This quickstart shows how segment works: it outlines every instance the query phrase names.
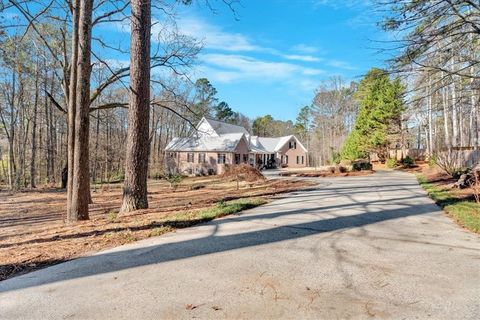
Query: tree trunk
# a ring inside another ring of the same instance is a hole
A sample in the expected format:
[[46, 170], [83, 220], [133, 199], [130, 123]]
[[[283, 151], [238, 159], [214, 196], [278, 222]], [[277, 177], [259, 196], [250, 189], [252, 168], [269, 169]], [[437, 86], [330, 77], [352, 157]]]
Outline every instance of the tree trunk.
[[133, 0], [131, 3], [131, 50], [129, 104], [128, 121], [129, 125], [128, 130], [125, 169], [125, 178], [123, 194], [123, 201], [121, 212], [128, 212], [148, 207], [147, 189], [148, 164], [150, 147], [148, 143], [149, 139], [149, 119], [150, 97], [150, 40], [151, 18], [151, 5], [150, 0]]
[[73, 184], [74, 155], [75, 133], [75, 123], [76, 105], [75, 101], [76, 97], [77, 70], [78, 52], [79, 49], [78, 44], [78, 36], [79, 20], [80, 0], [72, 0], [72, 55], [70, 65], [70, 71], [68, 87], [68, 128], [67, 145], [68, 145], [67, 154], [67, 219], [74, 221], [76, 221], [76, 215], [72, 213], [72, 216], [70, 216], [71, 209], [70, 208], [72, 202]]
[[91, 56], [91, 38], [92, 16], [93, 0], [80, 0], [79, 26], [78, 37], [78, 57], [76, 87], [76, 106], [74, 140], [73, 169], [71, 202], [67, 218], [70, 221], [85, 220], [89, 220], [88, 207], [91, 199], [90, 194], [89, 149], [89, 118], [90, 96]]
[[[455, 75], [453, 75], [452, 78], [452, 129], [453, 133], [452, 140], [452, 146], [457, 148], [458, 144], [458, 115], [457, 110], [458, 112], [457, 103], [457, 96], [455, 79]], [[454, 62], [452, 62], [452, 71], [454, 71]]]
[[37, 120], [37, 115], [39, 96], [39, 73], [38, 66], [38, 60], [35, 71], [35, 93], [34, 104], [32, 124], [31, 140], [31, 144], [32, 150], [31, 150], [30, 173], [30, 188], [36, 188], [36, 152], [37, 146], [36, 142]]
[[92, 179], [93, 183], [96, 183], [97, 177], [98, 157], [99, 136], [100, 120], [100, 110], [97, 110], [96, 117], [97, 117], [96, 122], [96, 128], [95, 145], [93, 170], [92, 175]]
[[428, 119], [428, 144], [429, 148], [428, 149], [428, 153], [429, 157], [431, 157], [433, 153], [433, 140], [432, 113], [432, 96], [431, 83], [431, 79], [429, 76], [428, 91]]
[[[451, 145], [450, 134], [448, 123], [449, 116], [448, 107], [448, 87], [444, 87], [442, 97], [443, 106], [444, 126], [445, 144], [448, 149], [449, 149]], [[443, 79], [443, 71], [441, 75]]]

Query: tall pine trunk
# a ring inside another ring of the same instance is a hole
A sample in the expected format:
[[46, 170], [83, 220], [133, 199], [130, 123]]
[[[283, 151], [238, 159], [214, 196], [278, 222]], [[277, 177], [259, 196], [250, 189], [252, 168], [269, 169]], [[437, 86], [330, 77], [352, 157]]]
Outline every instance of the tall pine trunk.
[[93, 0], [80, 0], [79, 24], [78, 35], [78, 57], [77, 66], [76, 93], [75, 103], [76, 103], [74, 140], [73, 171], [70, 209], [68, 213], [68, 221], [89, 220], [88, 207], [90, 199], [89, 144], [89, 118], [90, 96], [91, 56], [91, 39], [92, 17]]
[[148, 164], [150, 147], [149, 144], [149, 119], [150, 97], [150, 41], [151, 19], [151, 5], [150, 0], [131, 0], [131, 51], [129, 103], [127, 144], [125, 167], [125, 178], [123, 194], [123, 201], [121, 212], [128, 212], [144, 208], [148, 208], [147, 189]]
[[76, 216], [71, 210], [73, 187], [74, 152], [75, 136], [75, 123], [76, 105], [75, 101], [76, 97], [77, 68], [78, 52], [78, 36], [79, 20], [80, 0], [72, 0], [72, 54], [70, 64], [70, 71], [68, 87], [68, 115], [67, 158], [67, 219], [71, 221], [76, 221]]
[[31, 149], [30, 172], [30, 188], [36, 188], [36, 157], [37, 143], [36, 139], [37, 127], [37, 116], [39, 97], [39, 64], [37, 60], [35, 71], [35, 95], [34, 100], [32, 125], [31, 138], [31, 145], [32, 151]]

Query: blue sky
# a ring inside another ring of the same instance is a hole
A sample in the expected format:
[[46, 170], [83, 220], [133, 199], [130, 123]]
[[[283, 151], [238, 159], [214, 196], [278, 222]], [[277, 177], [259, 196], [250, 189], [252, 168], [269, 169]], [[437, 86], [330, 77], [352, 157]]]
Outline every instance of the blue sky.
[[382, 66], [386, 57], [374, 49], [378, 44], [371, 41], [386, 38], [376, 25], [379, 18], [369, 0], [348, 0], [344, 1], [326, 0], [272, 0], [268, 1], [250, 0], [242, 0], [241, 6], [235, 6], [236, 14], [218, 3], [215, 5], [216, 13], [202, 6], [194, 5], [184, 9], [179, 16], [179, 28], [184, 33], [202, 40], [204, 45], [194, 72], [197, 77], [207, 77], [217, 89], [219, 98], [228, 102], [232, 108], [252, 117], [268, 114], [283, 120], [294, 119], [300, 107], [311, 102], [316, 87], [324, 80], [335, 75], [340, 75], [347, 81], [356, 80], [370, 68], [374, 66]]
[[[268, 114], [280, 120], [294, 120], [300, 107], [311, 103], [316, 88], [325, 80], [333, 76], [342, 76], [347, 84], [352, 80], [358, 80], [372, 67], [382, 67], [387, 56], [379, 53], [374, 48], [380, 45], [371, 40], [384, 40], [389, 38], [375, 25], [381, 18], [372, 4], [372, 0], [241, 0], [240, 4], [234, 5], [235, 14], [220, 0], [210, 0], [215, 12], [205, 6], [205, 0], [200, 0], [191, 5], [179, 7], [176, 21], [179, 32], [202, 41], [203, 47], [194, 66], [189, 72], [192, 80], [205, 76], [217, 88], [219, 100], [227, 101], [234, 111], [239, 111], [252, 118]], [[94, 30], [94, 37], [99, 37], [114, 47], [118, 45], [127, 50], [129, 45], [129, 28], [127, 19], [124, 27], [120, 24], [104, 24]], [[128, 52], [120, 54], [108, 49], [102, 50], [94, 40], [93, 48], [106, 60], [120, 64], [128, 63]], [[157, 25], [152, 28], [153, 38], [159, 29]], [[154, 10], [154, 18], [159, 16]]]

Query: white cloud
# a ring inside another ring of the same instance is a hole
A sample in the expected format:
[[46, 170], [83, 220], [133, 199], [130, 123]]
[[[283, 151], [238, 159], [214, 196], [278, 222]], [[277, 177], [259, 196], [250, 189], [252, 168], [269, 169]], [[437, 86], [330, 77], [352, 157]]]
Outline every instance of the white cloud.
[[358, 68], [349, 64], [349, 63], [344, 61], [338, 60], [330, 60], [328, 63], [328, 65], [336, 68], [347, 70], [357, 70]]
[[231, 33], [223, 31], [220, 27], [209, 24], [197, 18], [183, 18], [178, 20], [178, 28], [181, 33], [194, 38], [203, 42], [205, 47], [211, 49], [218, 49], [228, 51], [263, 51], [264, 48], [253, 44], [245, 35], [238, 33]]
[[341, 9], [349, 8], [350, 9], [356, 9], [358, 10], [363, 9], [366, 7], [372, 6], [372, 4], [373, 4], [371, 0], [344, 0], [340, 1], [336, 0], [316, 0], [313, 2], [315, 8], [322, 6], [327, 6], [332, 8], [336, 10]]
[[308, 79], [313, 76], [324, 74], [323, 70], [312, 68], [308, 68], [295, 64], [291, 63], [267, 61], [261, 60], [247, 56], [231, 54], [205, 54], [200, 57], [205, 66], [200, 67], [201, 72], [206, 74], [215, 81], [224, 82], [240, 81], [245, 80], [268, 81], [272, 82], [281, 81], [291, 81], [295, 80]]
[[281, 55], [286, 59], [291, 60], [295, 60], [307, 62], [318, 62], [322, 60], [321, 58], [315, 57], [311, 55], [300, 55], [293, 54], [289, 55]]
[[297, 52], [305, 54], [313, 54], [318, 52], [319, 50], [318, 48], [301, 43], [296, 45], [295, 45], [290, 49], [294, 52]]

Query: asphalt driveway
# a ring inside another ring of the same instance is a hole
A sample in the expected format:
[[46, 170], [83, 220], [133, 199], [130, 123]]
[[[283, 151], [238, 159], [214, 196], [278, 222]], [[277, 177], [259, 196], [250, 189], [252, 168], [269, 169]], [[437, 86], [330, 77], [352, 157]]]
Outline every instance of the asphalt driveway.
[[480, 319], [480, 237], [457, 226], [427, 197], [412, 175], [398, 172], [381, 172], [370, 176], [321, 179], [318, 190], [283, 195], [267, 205], [192, 228], [138, 242], [0, 282], [0, 319], [127, 319], [214, 318], [243, 319], [302, 318], [329, 319], [343, 318], [446, 319]]

